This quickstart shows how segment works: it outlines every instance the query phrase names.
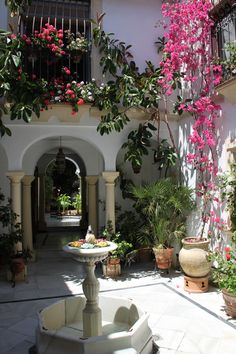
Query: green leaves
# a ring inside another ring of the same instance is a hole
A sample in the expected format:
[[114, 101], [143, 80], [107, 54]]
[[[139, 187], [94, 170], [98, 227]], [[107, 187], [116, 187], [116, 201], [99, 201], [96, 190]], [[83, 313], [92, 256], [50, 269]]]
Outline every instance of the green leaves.
[[15, 16], [15, 15], [19, 14], [20, 10], [24, 10], [26, 6], [31, 4], [31, 0], [5, 0], [6, 7], [7, 6], [8, 6], [11, 13], [11, 16]]
[[108, 134], [115, 130], [115, 131], [120, 132], [129, 121], [129, 119], [125, 112], [118, 112], [118, 108], [115, 106], [112, 107], [112, 112], [106, 114], [101, 117], [101, 120], [97, 128], [97, 131], [99, 131], [101, 135]]
[[[148, 149], [151, 145], [151, 141], [150, 140], [152, 136], [152, 134], [149, 128], [148, 124], [139, 124], [138, 130], [134, 130], [129, 133], [128, 137], [128, 141], [122, 145], [122, 148], [127, 149], [124, 158], [125, 161], [130, 161], [132, 165], [133, 171], [136, 173], [138, 173], [141, 167], [142, 163], [142, 158], [144, 155], [148, 155]], [[152, 128], [152, 130], [155, 130], [155, 128], [152, 124], [148, 123]]]
[[178, 156], [174, 148], [168, 143], [166, 139], [162, 139], [160, 143], [158, 144], [157, 149], [153, 150], [154, 152], [154, 163], [158, 163], [158, 168], [161, 175], [162, 170], [165, 169], [165, 171], [164, 175], [166, 176], [167, 174], [168, 168], [172, 166], [175, 166], [176, 162], [177, 162]]

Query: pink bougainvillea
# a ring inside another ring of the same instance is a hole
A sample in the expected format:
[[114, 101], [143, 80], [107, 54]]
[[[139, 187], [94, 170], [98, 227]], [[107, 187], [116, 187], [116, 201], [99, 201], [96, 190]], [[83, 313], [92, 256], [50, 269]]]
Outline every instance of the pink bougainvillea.
[[[202, 218], [203, 226], [200, 233], [200, 237], [203, 237], [206, 223], [208, 223], [210, 219], [211, 206], [214, 201], [216, 189], [214, 180], [218, 170], [216, 156], [217, 142], [215, 130], [215, 123], [219, 114], [220, 106], [214, 103], [212, 99], [212, 95], [214, 91], [214, 85], [218, 84], [221, 80], [222, 71], [220, 65], [214, 65], [211, 56], [211, 31], [213, 23], [209, 16], [209, 12], [212, 6], [211, 0], [175, 0], [170, 2], [166, 2], [162, 4], [162, 10], [164, 18], [168, 20], [168, 30], [165, 34], [165, 45], [163, 51], [163, 59], [161, 65], [163, 77], [159, 83], [162, 87], [165, 94], [170, 95], [173, 90], [173, 79], [176, 72], [181, 73], [182, 87], [182, 91], [176, 104], [176, 111], [180, 113], [185, 111], [190, 113], [194, 117], [194, 121], [188, 141], [190, 146], [187, 158], [187, 162], [193, 165], [197, 172], [197, 196], [201, 198], [202, 202]], [[215, 224], [219, 221], [215, 218]]]

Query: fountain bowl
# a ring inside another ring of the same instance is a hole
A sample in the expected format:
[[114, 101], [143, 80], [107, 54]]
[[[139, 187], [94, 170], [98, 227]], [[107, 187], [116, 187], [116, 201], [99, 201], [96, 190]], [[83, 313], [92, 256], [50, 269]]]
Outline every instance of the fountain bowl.
[[67, 244], [63, 246], [63, 250], [68, 253], [73, 254], [73, 255], [78, 261], [87, 263], [92, 261], [95, 262], [103, 260], [108, 254], [110, 252], [114, 251], [117, 247], [117, 245], [113, 242], [108, 242], [108, 246], [104, 247], [97, 247], [89, 249], [85, 248], [80, 248], [72, 247]]
[[89, 337], [87, 338], [83, 337], [83, 311], [86, 301], [85, 296], [77, 296], [66, 298], [51, 305], [45, 308], [38, 314], [39, 318], [39, 325], [36, 334], [36, 346], [39, 354], [89, 354], [93, 353], [100, 354], [138, 354], [151, 354], [153, 346], [152, 333], [148, 325], [148, 315], [143, 311], [130, 299], [115, 297], [107, 297], [103, 296], [99, 297], [99, 305], [102, 311], [102, 335]]

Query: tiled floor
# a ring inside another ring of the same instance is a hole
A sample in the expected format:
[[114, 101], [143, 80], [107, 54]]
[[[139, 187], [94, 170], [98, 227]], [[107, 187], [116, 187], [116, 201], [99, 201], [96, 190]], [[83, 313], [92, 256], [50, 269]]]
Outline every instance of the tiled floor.
[[[125, 268], [121, 277], [115, 280], [110, 278], [106, 279], [102, 276], [101, 266], [98, 266], [96, 271], [99, 279], [101, 292], [112, 295], [132, 298], [138, 303], [150, 314], [149, 321], [156, 342], [160, 348], [158, 353], [163, 354], [236, 354], [236, 321], [227, 317], [224, 311], [224, 306], [221, 294], [211, 287], [208, 292], [203, 294], [189, 294], [183, 291], [183, 278], [180, 273], [173, 271], [171, 275], [164, 274], [160, 275], [154, 268], [153, 263], [144, 264], [135, 262], [130, 268]], [[75, 232], [42, 234], [37, 239], [37, 261], [28, 265], [28, 277], [27, 282], [18, 282], [15, 288], [11, 288], [11, 284], [3, 279], [0, 280], [0, 354], [28, 354], [28, 350], [35, 342], [35, 329], [37, 325], [37, 311], [65, 296], [69, 296], [82, 293], [82, 283], [84, 276], [83, 265], [74, 260], [71, 256], [61, 251], [61, 246], [70, 240], [75, 239]]]

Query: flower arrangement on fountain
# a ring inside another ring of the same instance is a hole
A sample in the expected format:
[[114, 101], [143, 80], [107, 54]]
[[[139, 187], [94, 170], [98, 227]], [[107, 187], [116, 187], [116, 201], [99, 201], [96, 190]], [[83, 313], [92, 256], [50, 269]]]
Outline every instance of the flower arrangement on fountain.
[[80, 239], [75, 241], [73, 241], [67, 244], [70, 246], [70, 247], [82, 249], [91, 249], [95, 248], [108, 247], [109, 245], [109, 244], [105, 239], [99, 238], [100, 239], [95, 239], [95, 240], [91, 242], [84, 239]]
[[91, 249], [96, 248], [107, 247], [109, 246], [109, 242], [105, 240], [107, 239], [102, 238], [96, 239], [96, 238], [92, 230], [90, 225], [89, 225], [85, 239], [80, 239], [76, 241], [73, 241], [68, 244], [70, 247], [84, 249]]

